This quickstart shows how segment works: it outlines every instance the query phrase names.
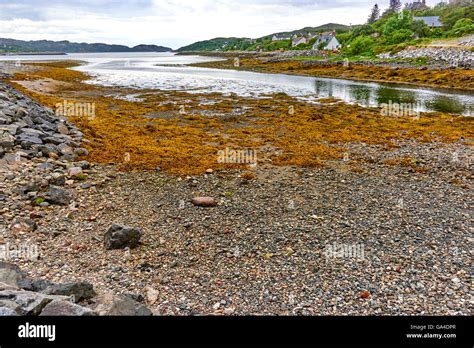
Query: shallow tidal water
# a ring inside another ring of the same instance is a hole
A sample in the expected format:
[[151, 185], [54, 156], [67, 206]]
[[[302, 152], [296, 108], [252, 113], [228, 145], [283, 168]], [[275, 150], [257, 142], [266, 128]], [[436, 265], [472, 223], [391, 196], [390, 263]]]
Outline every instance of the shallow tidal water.
[[220, 60], [220, 58], [197, 56], [178, 56], [172, 53], [96, 53], [94, 54], [70, 54], [62, 56], [16, 56], [0, 57], [0, 65], [2, 60], [13, 62], [45, 60], [80, 60], [87, 63], [74, 69], [88, 73], [92, 78], [89, 83], [107, 86], [128, 87], [140, 89], [153, 89], [187, 91], [193, 93], [222, 93], [226, 95], [234, 94], [244, 97], [267, 97], [273, 93], [283, 93], [310, 102], [317, 102], [317, 99], [333, 97], [349, 103], [355, 103], [365, 106], [378, 106], [382, 107], [392, 105], [392, 108], [402, 110], [409, 109], [413, 112], [437, 111], [474, 116], [474, 92], [387, 84], [363, 82], [350, 80], [277, 74], [256, 73], [252, 72], [193, 67], [187, 66], [187, 64]]

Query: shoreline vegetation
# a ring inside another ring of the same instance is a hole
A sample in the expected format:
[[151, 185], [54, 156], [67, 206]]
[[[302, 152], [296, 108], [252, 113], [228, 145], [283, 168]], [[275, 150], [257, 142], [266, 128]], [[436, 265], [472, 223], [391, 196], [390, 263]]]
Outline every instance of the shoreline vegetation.
[[[174, 174], [202, 174], [208, 169], [244, 169], [245, 165], [216, 163], [217, 152], [226, 148], [247, 149], [259, 149], [260, 161], [274, 165], [312, 167], [322, 166], [324, 162], [344, 158], [344, 144], [361, 143], [383, 146], [386, 150], [399, 146], [397, 142], [411, 139], [423, 142], [469, 142], [473, 135], [470, 118], [441, 113], [422, 113], [420, 118], [383, 116], [380, 108], [366, 107], [346, 104], [337, 100], [321, 100], [319, 105], [309, 104], [283, 94], [272, 95], [262, 99], [256, 99], [233, 96], [225, 97], [217, 93], [207, 94], [193, 94], [176, 91], [138, 90], [123, 88], [109, 88], [87, 84], [88, 75], [69, 69], [79, 62], [64, 61], [48, 63], [29, 63], [27, 71], [17, 73], [10, 80], [15, 87], [52, 109], [66, 100], [94, 103], [97, 116], [93, 119], [82, 117], [70, 117], [91, 142], [86, 147], [90, 153], [90, 159], [99, 163], [117, 163], [123, 170], [132, 169], [162, 170]], [[128, 95], [135, 95], [139, 101], [126, 100]], [[250, 65], [254, 62], [243, 59], [242, 66]], [[424, 170], [421, 166], [415, 165], [416, 170]], [[229, 61], [219, 64], [226, 67]]]

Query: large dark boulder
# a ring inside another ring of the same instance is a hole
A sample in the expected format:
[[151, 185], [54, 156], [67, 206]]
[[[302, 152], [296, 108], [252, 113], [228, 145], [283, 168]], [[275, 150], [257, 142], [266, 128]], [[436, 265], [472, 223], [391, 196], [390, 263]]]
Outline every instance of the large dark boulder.
[[114, 224], [109, 229], [106, 233], [104, 239], [104, 245], [107, 250], [122, 249], [127, 247], [132, 248], [136, 248], [139, 244], [140, 239], [143, 234], [142, 230], [124, 225]]

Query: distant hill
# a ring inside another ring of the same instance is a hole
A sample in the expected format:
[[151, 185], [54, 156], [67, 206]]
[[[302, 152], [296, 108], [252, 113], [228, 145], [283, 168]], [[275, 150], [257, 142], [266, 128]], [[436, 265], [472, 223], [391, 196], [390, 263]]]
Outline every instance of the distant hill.
[[332, 23], [330, 23], [316, 27], [307, 27], [297, 30], [286, 32], [273, 33], [256, 39], [242, 38], [237, 38], [233, 37], [229, 38], [218, 38], [197, 42], [187, 46], [182, 47], [178, 49], [179, 52], [194, 51], [210, 51], [243, 50], [252, 50], [258, 43], [262, 43], [271, 39], [274, 35], [287, 37], [295, 35], [300, 35], [318, 32], [337, 30], [335, 31], [346, 31], [350, 29], [349, 26]]
[[179, 48], [178, 51], [182, 52], [189, 51], [211, 51], [220, 50], [227, 46], [231, 46], [243, 40], [248, 40], [250, 39], [230, 37], [232, 38], [216, 38], [208, 40], [202, 41], [197, 42], [190, 45]]
[[283, 32], [275, 33], [262, 37], [265, 38], [270, 38], [274, 36], [272, 35], [283, 36], [287, 36], [300, 35], [310, 33], [329, 31], [334, 31], [332, 30], [341, 31], [346, 31], [350, 29], [350, 27], [345, 25], [332, 23], [328, 23], [317, 27], [307, 27], [297, 30], [287, 32]]
[[53, 52], [76, 53], [88, 53], [111, 52], [168, 52], [173, 50], [167, 47], [152, 45], [139, 45], [131, 48], [123, 45], [112, 45], [101, 43], [94, 43], [90, 44], [86, 43], [75, 43], [67, 41], [52, 41], [46, 40], [28, 41], [0, 38], [0, 52]]

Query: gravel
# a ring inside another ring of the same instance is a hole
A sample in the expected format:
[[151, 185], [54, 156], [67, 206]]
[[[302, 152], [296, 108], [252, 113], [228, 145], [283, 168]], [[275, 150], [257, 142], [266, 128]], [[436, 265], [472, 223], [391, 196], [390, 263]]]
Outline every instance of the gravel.
[[[141, 172], [121, 173], [111, 166], [101, 166], [64, 157], [49, 158], [39, 155], [35, 147], [29, 148], [17, 161], [21, 145], [17, 143], [2, 156], [0, 171], [0, 244], [26, 248], [31, 259], [22, 254], [13, 260], [32, 279], [44, 279], [56, 284], [91, 283], [100, 298], [107, 298], [96, 312], [150, 314], [146, 309], [110, 294], [139, 299], [157, 315], [194, 315], [207, 314], [230, 315], [468, 315], [472, 313], [471, 284], [472, 243], [473, 239], [470, 217], [472, 198], [472, 148], [461, 143], [450, 144], [403, 141], [391, 150], [362, 143], [345, 145], [348, 153], [343, 159], [329, 162], [322, 168], [273, 167], [270, 163], [249, 169], [254, 175], [244, 175], [240, 172], [212, 170], [201, 176], [179, 177], [160, 172]], [[114, 223], [142, 231], [140, 242], [135, 249], [106, 250], [103, 237]], [[411, 166], [387, 165], [387, 161], [406, 156], [416, 159]], [[194, 198], [214, 199], [216, 204], [200, 207], [192, 203]], [[69, 308], [82, 312], [78, 307], [55, 303], [50, 310], [60, 312]], [[69, 168], [80, 168], [85, 175], [71, 178]], [[39, 299], [42, 309], [46, 304], [41, 294], [26, 294]], [[12, 312], [11, 308], [3, 307], [4, 313]]]

